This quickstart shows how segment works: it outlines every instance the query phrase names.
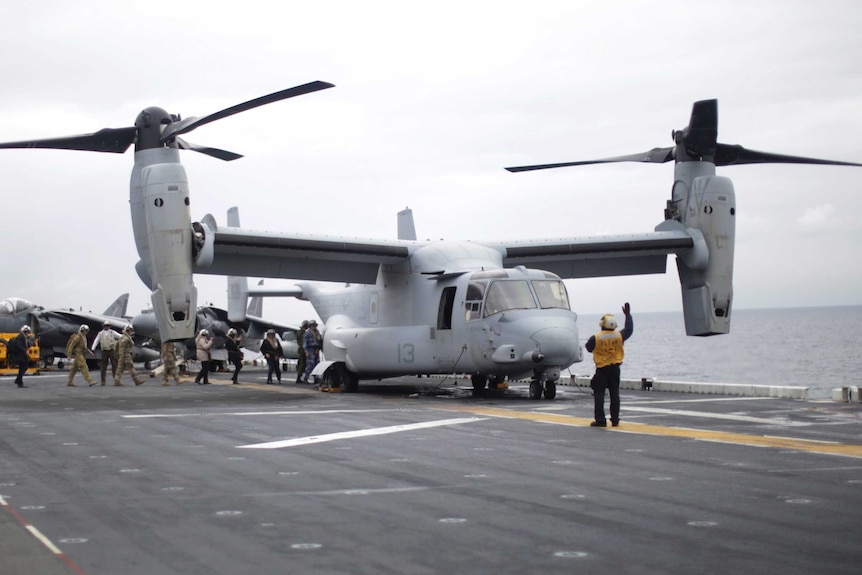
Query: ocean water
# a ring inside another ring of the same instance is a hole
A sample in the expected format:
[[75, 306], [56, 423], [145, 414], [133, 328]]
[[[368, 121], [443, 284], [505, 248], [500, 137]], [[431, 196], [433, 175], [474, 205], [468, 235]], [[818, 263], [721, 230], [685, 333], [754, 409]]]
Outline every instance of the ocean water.
[[[622, 379], [638, 379], [645, 377], [668, 381], [786, 385], [809, 387], [809, 399], [829, 399], [833, 388], [850, 385], [862, 386], [862, 306], [838, 306], [834, 307], [733, 310], [730, 334], [703, 338], [685, 336], [682, 312], [633, 313], [634, 334], [626, 343]], [[583, 343], [598, 329], [599, 314], [579, 314], [580, 335]], [[570, 372], [580, 375], [592, 374], [593, 368], [591, 354], [586, 354], [585, 362], [571, 366]], [[611, 309], [622, 326], [622, 312]]]

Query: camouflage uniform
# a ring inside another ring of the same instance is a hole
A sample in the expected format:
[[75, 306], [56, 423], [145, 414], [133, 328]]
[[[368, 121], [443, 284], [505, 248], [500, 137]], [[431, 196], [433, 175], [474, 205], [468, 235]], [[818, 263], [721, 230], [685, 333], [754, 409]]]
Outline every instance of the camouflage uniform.
[[80, 370], [84, 378], [92, 387], [95, 383], [91, 378], [85, 357], [88, 348], [85, 337], [82, 333], [78, 332], [71, 336], [67, 344], [66, 351], [67, 356], [72, 362], [69, 373], [67, 386], [75, 386], [73, 380], [76, 373]]
[[171, 385], [168, 382], [169, 377], [173, 377], [177, 385], [181, 385], [182, 383], [178, 373], [177, 364], [176, 347], [173, 342], [165, 342], [161, 348], [161, 356], [163, 364], [163, 380], [162, 385], [165, 386]]
[[126, 371], [130, 372], [135, 385], [141, 385], [145, 381], [139, 377], [134, 367], [133, 360], [133, 349], [134, 343], [131, 336], [124, 332], [118, 343], [118, 368], [114, 380], [114, 386], [122, 386], [121, 380], [122, 376]]
[[302, 325], [297, 337], [298, 353], [297, 367], [296, 369], [297, 375], [296, 382], [300, 383], [302, 380], [306, 365], [306, 358], [304, 348], [304, 336], [307, 330], [308, 321], [303, 321]]
[[303, 375], [302, 381], [309, 384], [309, 378], [312, 372], [320, 360], [320, 335], [317, 329], [316, 322], [312, 322], [304, 335], [304, 348], [307, 360], [305, 369]]

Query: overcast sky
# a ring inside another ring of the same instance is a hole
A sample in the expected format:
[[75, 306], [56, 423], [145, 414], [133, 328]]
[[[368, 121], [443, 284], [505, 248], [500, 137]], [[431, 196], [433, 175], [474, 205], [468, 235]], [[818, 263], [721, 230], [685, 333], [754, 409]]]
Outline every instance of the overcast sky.
[[[153, 104], [184, 116], [202, 116], [249, 99], [314, 80], [332, 81], [336, 88], [281, 102], [210, 124], [184, 137], [195, 143], [230, 149], [247, 157], [227, 163], [188, 151], [181, 154], [190, 182], [193, 219], [212, 212], [221, 223], [229, 206], [238, 205], [243, 227], [364, 238], [395, 238], [397, 211], [412, 207], [419, 238], [502, 240], [649, 232], [661, 221], [673, 178], [673, 164], [616, 164], [512, 174], [504, 166], [582, 160], [633, 153], [671, 145], [670, 130], [686, 127], [694, 100], [719, 99], [719, 141], [763, 151], [862, 162], [862, 7], [858, 1], [580, 2], [570, 0], [389, 2], [43, 1], [4, 3], [0, 25], [0, 141], [62, 136], [133, 125], [138, 111]], [[133, 270], [137, 259], [128, 210], [128, 182], [134, 156], [50, 150], [1, 150], [0, 173], [4, 228], [0, 299], [19, 295], [44, 306], [102, 311], [119, 293], [130, 292], [130, 313], [149, 306], [149, 294]], [[736, 308], [862, 304], [862, 168], [756, 164], [718, 169], [735, 182], [738, 215], [734, 291]], [[567, 281], [575, 312], [617, 311], [625, 300], [638, 312], [682, 309], [673, 257], [665, 275]], [[314, 315], [309, 303], [280, 301], [264, 305], [271, 319], [292, 324]], [[198, 275], [199, 302], [227, 306], [224, 279]]]

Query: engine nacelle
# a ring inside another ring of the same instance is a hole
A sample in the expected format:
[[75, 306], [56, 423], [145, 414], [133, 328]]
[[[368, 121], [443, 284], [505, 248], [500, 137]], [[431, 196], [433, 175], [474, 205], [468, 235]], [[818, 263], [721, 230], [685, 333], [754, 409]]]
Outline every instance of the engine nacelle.
[[[692, 231], [697, 240], [705, 242], [709, 258], [704, 267], [701, 257], [694, 260], [681, 255], [677, 257], [677, 265], [681, 284], [683, 308], [687, 335], [704, 336], [730, 333], [733, 289], [732, 285], [735, 237], [735, 192], [730, 179], [713, 175], [692, 177], [690, 186], [678, 177], [674, 187], [672, 205], [679, 210], [677, 216], [683, 225]], [[691, 167], [695, 171], [704, 165], [702, 162], [680, 163], [676, 169]]]
[[189, 205], [188, 183], [184, 168], [178, 163], [159, 163], [143, 167], [140, 172], [140, 180], [142, 188], [142, 204], [146, 225], [146, 261], [153, 291], [151, 297], [154, 311], [158, 319], [161, 341], [184, 340], [194, 336], [196, 315], [196, 291], [192, 277], [192, 261], [193, 237]]

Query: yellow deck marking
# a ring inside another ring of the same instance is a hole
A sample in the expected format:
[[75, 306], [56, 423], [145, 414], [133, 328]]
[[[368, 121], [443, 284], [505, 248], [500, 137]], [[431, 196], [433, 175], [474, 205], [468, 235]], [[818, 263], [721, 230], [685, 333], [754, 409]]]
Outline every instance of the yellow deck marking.
[[[596, 432], [607, 431], [684, 438], [753, 446], [777, 448], [862, 458], [862, 445], [833, 443], [785, 437], [754, 435], [728, 432], [660, 426], [647, 424], [623, 422], [618, 428], [609, 427]], [[514, 419], [520, 419], [569, 426], [588, 427], [592, 419], [574, 417], [551, 413], [465, 406], [445, 406], [434, 409], [472, 413], [478, 415]]]

